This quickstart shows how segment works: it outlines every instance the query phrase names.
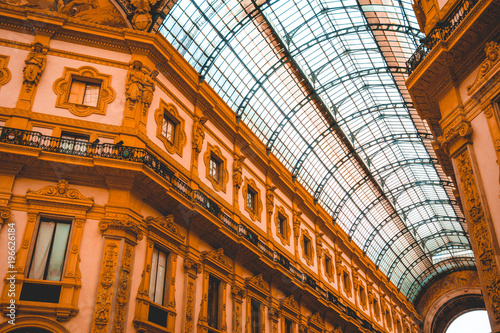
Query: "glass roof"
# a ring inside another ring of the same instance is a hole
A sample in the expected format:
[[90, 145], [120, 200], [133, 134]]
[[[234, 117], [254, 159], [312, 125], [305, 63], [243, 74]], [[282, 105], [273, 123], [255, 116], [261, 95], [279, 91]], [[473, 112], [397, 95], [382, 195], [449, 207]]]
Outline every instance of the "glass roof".
[[409, 0], [283, 0], [269, 1], [237, 0], [178, 0], [168, 13], [159, 30], [226, 102], [255, 133], [329, 213], [367, 255], [410, 301], [414, 300], [420, 289], [433, 277], [444, 272], [474, 267], [474, 261], [463, 218], [452, 193], [453, 185], [439, 165], [431, 144], [433, 137], [425, 122], [419, 119], [404, 84], [407, 75], [405, 62], [415, 50], [421, 35]]

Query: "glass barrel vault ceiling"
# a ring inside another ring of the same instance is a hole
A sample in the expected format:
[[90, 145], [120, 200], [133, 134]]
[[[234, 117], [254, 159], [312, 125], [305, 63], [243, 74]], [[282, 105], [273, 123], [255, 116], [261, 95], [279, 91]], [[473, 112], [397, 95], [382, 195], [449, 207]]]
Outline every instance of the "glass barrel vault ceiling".
[[437, 274], [474, 267], [474, 261], [463, 218], [452, 193], [453, 186], [438, 164], [431, 145], [432, 135], [426, 124], [419, 119], [404, 84], [406, 73], [405, 62], [415, 49], [421, 35], [411, 7], [411, 0], [282, 0], [257, 2], [250, 0], [178, 0], [168, 13], [159, 30], [179, 51], [227, 103], [308, 190], [388, 278], [412, 301], [424, 285]]

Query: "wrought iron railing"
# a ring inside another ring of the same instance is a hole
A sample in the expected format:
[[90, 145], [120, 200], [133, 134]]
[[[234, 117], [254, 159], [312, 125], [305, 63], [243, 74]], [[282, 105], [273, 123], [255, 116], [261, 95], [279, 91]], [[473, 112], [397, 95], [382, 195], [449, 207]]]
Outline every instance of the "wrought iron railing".
[[440, 41], [445, 41], [452, 33], [456, 28], [464, 19], [478, 1], [479, 0], [462, 0], [448, 16], [446, 20], [438, 22], [433, 30], [425, 38], [421, 39], [421, 43], [413, 54], [406, 63], [408, 75], [412, 73], [425, 57], [434, 47]]
[[[53, 137], [42, 135], [42, 133], [5, 127], [0, 127], [0, 143], [4, 143], [32, 147], [51, 152], [84, 157], [101, 157], [142, 163], [171, 184], [174, 189], [183, 196], [202, 207], [222, 221], [222, 225], [236, 235], [243, 237], [259, 249], [265, 257], [277, 263], [293, 275], [295, 279], [313, 288], [321, 298], [336, 305], [346, 314], [351, 316], [357, 314], [353, 309], [339, 302], [337, 297], [332, 293], [320, 287], [318, 281], [309, 275], [295, 267], [285, 255], [268, 247], [265, 239], [260, 239], [256, 233], [243, 224], [236, 223], [231, 217], [224, 213], [219, 205], [200, 190], [192, 190], [187, 183], [181, 179], [164, 163], [145, 149], [113, 144], [97, 144]], [[362, 326], [373, 327], [368, 321], [363, 320]], [[372, 330], [379, 333], [380, 331]]]

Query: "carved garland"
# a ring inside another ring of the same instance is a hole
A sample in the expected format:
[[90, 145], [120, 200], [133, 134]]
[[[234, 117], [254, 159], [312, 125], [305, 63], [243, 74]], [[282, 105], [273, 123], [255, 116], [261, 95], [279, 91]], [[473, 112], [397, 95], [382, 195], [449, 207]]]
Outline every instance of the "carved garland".
[[[302, 255], [308, 265], [310, 266], [314, 265], [314, 248], [312, 244], [313, 241], [307, 229], [302, 229], [302, 232], [300, 242], [301, 240]], [[308, 251], [310, 255], [306, 255], [306, 251], [305, 246], [309, 247], [308, 248]], [[305, 244], [305, 237], [309, 240], [308, 244]]]
[[[221, 191], [226, 193], [226, 186], [228, 182], [229, 178], [229, 174], [227, 170], [227, 160], [223, 155], [220, 148], [217, 146], [212, 146], [209, 142], [207, 145], [207, 149], [204, 155], [204, 161], [206, 168], [206, 178], [210, 180], [215, 191]], [[210, 161], [213, 155], [216, 159], [220, 162], [219, 179], [213, 178], [210, 174]]]
[[[158, 109], [156, 109], [154, 116], [157, 127], [156, 135], [163, 143], [167, 151], [171, 154], [177, 154], [182, 157], [183, 153], [183, 149], [186, 144], [185, 121], [179, 114], [177, 110], [173, 104], [168, 104], [161, 100], [160, 101], [160, 105]], [[173, 141], [168, 140], [166, 136], [162, 132], [164, 121], [166, 117], [175, 124], [175, 127], [173, 137]]]
[[9, 69], [7, 67], [8, 62], [10, 57], [5, 55], [0, 55], [0, 86], [4, 85], [10, 81], [11, 77], [11, 73]]
[[500, 60], [500, 45], [493, 41], [489, 41], [491, 42], [486, 43], [485, 51], [486, 55], [486, 58], [481, 64], [475, 80], [472, 85], [467, 86], [467, 90], [469, 95], [475, 90], [475, 88], [479, 86], [482, 80]]
[[[63, 78], [60, 78], [54, 82], [53, 89], [57, 96], [56, 107], [67, 109], [74, 115], [82, 117], [94, 114], [105, 115], [108, 104], [112, 102], [115, 98], [115, 92], [111, 85], [111, 75], [101, 74], [95, 68], [88, 66], [84, 66], [77, 69], [64, 67]], [[68, 102], [72, 83], [76, 78], [85, 82], [100, 83], [100, 89], [97, 107], [76, 104]]]
[[[291, 234], [291, 230], [288, 216], [285, 211], [285, 209], [281, 206], [276, 206], [275, 218], [276, 234], [279, 239], [284, 246], [289, 245], [290, 245]], [[279, 233], [280, 224], [280, 220], [284, 221], [283, 222], [283, 233]]]

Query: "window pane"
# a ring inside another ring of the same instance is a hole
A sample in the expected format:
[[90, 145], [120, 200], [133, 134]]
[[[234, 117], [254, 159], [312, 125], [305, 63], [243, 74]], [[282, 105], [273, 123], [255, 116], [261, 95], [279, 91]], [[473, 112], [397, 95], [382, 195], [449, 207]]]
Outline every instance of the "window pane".
[[30, 279], [44, 279], [44, 274], [46, 265], [48, 258], [50, 247], [55, 226], [55, 222], [41, 222], [35, 244], [35, 248], [28, 277]]
[[150, 300], [154, 302], [155, 301], [154, 297], [155, 293], [155, 289], [157, 272], [158, 260], [158, 250], [154, 248], [152, 259], [151, 270], [151, 274], [149, 292], [149, 296]]
[[68, 223], [57, 223], [52, 247], [48, 266], [47, 275], [47, 280], [56, 281], [60, 281], [61, 279], [64, 262], [69, 235], [71, 225]]
[[218, 319], [219, 297], [219, 292], [220, 280], [219, 280], [212, 276], [209, 277], [208, 293], [207, 316], [208, 325], [213, 328], [218, 329]]
[[159, 304], [163, 304], [164, 292], [165, 279], [166, 265], [166, 256], [165, 252], [159, 251], [158, 258], [158, 264], [156, 281], [154, 302]]
[[98, 103], [98, 99], [100, 90], [100, 85], [96, 84], [94, 84], [86, 83], [86, 86], [84, 96], [82, 103], [83, 105], [96, 107]]

